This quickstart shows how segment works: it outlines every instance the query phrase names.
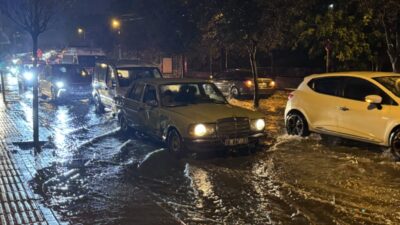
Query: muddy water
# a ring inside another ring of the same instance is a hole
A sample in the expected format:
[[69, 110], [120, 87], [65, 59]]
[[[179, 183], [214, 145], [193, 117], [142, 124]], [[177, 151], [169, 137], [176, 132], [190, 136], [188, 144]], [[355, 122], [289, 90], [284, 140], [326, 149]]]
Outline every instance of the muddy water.
[[[71, 105], [54, 106], [50, 103], [42, 102], [41, 108], [45, 115], [40, 120], [47, 125], [51, 134], [51, 142], [44, 150], [52, 153], [47, 155], [48, 167], [38, 171], [36, 178], [31, 183], [37, 193], [43, 195], [45, 203], [59, 212], [63, 220], [72, 224], [176, 224], [180, 223], [193, 224], [400, 224], [400, 164], [393, 161], [387, 151], [378, 147], [314, 134], [307, 138], [298, 138], [285, 135], [283, 124], [283, 113], [287, 93], [279, 92], [269, 99], [262, 101], [261, 106], [268, 120], [269, 137], [264, 148], [256, 153], [250, 153], [244, 150], [222, 154], [192, 155], [180, 160], [175, 159], [159, 144], [138, 135], [123, 135], [118, 132], [118, 124], [108, 115], [94, 115], [92, 106], [84, 102]], [[250, 108], [250, 101], [232, 102]]]

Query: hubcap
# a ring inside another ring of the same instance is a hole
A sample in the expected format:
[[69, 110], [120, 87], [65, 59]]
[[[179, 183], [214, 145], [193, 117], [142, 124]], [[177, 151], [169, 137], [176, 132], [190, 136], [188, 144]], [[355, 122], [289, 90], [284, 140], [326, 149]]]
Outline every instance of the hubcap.
[[237, 97], [239, 93], [238, 89], [236, 88], [232, 88], [231, 91], [231, 96], [233, 97]]
[[298, 135], [299, 135], [303, 134], [304, 128], [304, 124], [303, 120], [300, 116], [296, 115], [292, 115], [288, 118], [287, 123], [287, 129], [289, 134]]

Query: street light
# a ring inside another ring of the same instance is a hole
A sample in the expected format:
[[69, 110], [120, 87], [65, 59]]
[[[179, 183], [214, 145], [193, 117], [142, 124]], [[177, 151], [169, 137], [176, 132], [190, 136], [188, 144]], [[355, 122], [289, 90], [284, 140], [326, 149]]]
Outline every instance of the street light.
[[84, 40], [86, 39], [85, 34], [86, 33], [84, 29], [82, 28], [78, 28], [77, 31], [79, 35], [83, 37], [83, 41]]
[[121, 36], [120, 38], [121, 32], [121, 21], [115, 18], [114, 17], [111, 21], [111, 25], [112, 29], [116, 30], [118, 34], [118, 56], [120, 60], [122, 57], [121, 40]]
[[113, 29], [118, 31], [118, 34], [120, 34], [121, 22], [117, 19], [113, 18], [115, 19], [112, 19], [111, 24]]

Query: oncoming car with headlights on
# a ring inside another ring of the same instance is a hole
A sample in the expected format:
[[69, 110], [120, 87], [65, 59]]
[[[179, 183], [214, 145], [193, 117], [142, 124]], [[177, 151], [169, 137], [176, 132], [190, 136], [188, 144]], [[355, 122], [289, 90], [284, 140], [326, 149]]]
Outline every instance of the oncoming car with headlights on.
[[39, 85], [40, 93], [50, 98], [54, 101], [58, 101], [62, 99], [78, 99], [91, 98], [92, 89], [91, 84], [92, 79], [90, 75], [83, 69], [79, 65], [69, 64], [55, 64], [47, 66], [43, 73], [40, 74], [39, 79]]
[[264, 114], [235, 106], [230, 105], [214, 84], [203, 80], [187, 79], [146, 79], [133, 83], [126, 95], [117, 102], [118, 116], [122, 131], [127, 132], [131, 129], [144, 133], [165, 143], [170, 151], [177, 155], [181, 155], [187, 151], [193, 151], [197, 152], [215, 150], [227, 148], [235, 148], [246, 147], [255, 148], [265, 136], [265, 123]]

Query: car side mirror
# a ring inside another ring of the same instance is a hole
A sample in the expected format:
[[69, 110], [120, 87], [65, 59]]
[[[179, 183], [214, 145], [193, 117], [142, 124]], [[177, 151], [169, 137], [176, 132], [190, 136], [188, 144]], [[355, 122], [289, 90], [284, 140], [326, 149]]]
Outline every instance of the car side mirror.
[[373, 104], [381, 104], [382, 102], [382, 97], [378, 95], [369, 95], [365, 97], [365, 101], [368, 103]]
[[151, 101], [146, 101], [146, 104], [149, 106], [153, 107], [157, 107], [158, 105], [158, 104], [157, 100], [149, 100]]

